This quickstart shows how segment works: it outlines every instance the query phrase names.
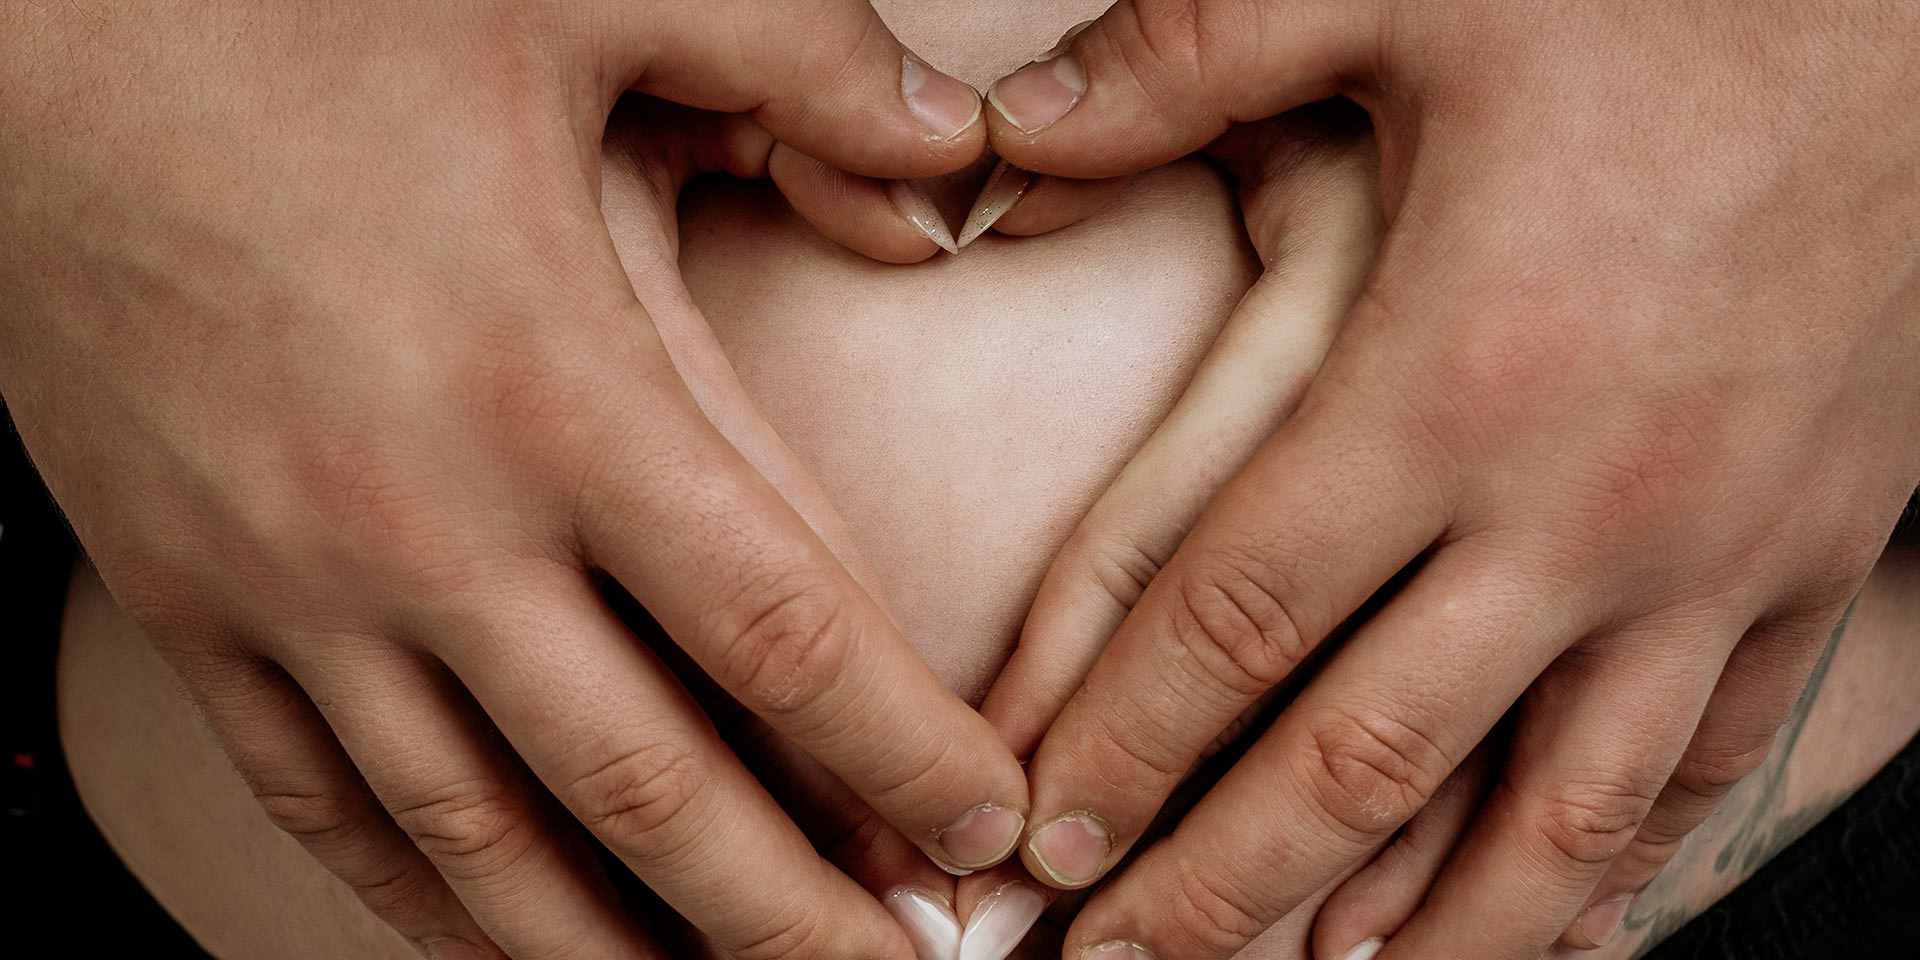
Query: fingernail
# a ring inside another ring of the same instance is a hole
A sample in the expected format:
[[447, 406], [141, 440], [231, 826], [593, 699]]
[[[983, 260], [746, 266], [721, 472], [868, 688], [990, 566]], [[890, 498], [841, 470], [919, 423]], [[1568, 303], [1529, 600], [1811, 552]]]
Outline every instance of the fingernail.
[[1385, 941], [1380, 938], [1370, 938], [1360, 943], [1354, 947], [1344, 956], [1343, 960], [1370, 960], [1378, 954], [1385, 945]]
[[979, 94], [972, 86], [939, 72], [910, 54], [903, 58], [901, 89], [903, 98], [909, 109], [936, 138], [944, 140], [952, 139], [963, 133], [979, 119], [981, 110]]
[[424, 944], [427, 956], [433, 960], [485, 960], [487, 954], [476, 946], [464, 940], [455, 938], [442, 938], [430, 941]]
[[906, 180], [888, 180], [887, 193], [897, 209], [906, 220], [944, 250], [950, 253], [958, 253], [958, 248], [948, 226], [924, 188], [914, 181]]
[[949, 858], [950, 866], [969, 871], [997, 864], [1011, 853], [1017, 844], [1025, 824], [1024, 817], [1015, 810], [989, 802], [972, 808], [937, 835], [936, 841]]
[[949, 906], [927, 892], [903, 886], [894, 890], [885, 897], [883, 904], [899, 923], [913, 945], [919, 960], [954, 960], [960, 944], [960, 928]]
[[1035, 180], [1031, 172], [1013, 166], [1003, 159], [994, 169], [973, 206], [956, 241], [959, 247], [963, 248], [981, 236], [1012, 208]]
[[1086, 77], [1076, 58], [1070, 55], [1062, 55], [1033, 62], [999, 81], [990, 89], [987, 98], [1007, 121], [1025, 133], [1032, 134], [1056, 122], [1078, 103], [1086, 89]]
[[1038, 890], [1027, 884], [1016, 881], [1003, 885], [977, 904], [960, 941], [959, 960], [1004, 960], [1021, 941], [1045, 909], [1046, 899]]
[[1085, 949], [1079, 955], [1082, 960], [1157, 960], [1156, 955], [1145, 947], [1131, 941], [1113, 940], [1100, 943]]
[[1085, 886], [1097, 879], [1113, 846], [1113, 831], [1104, 820], [1086, 810], [1062, 816], [1042, 826], [1027, 843], [1027, 849], [1041, 869], [1057, 884], [1067, 887]]
[[1603, 946], [1615, 936], [1622, 926], [1633, 898], [1629, 895], [1612, 898], [1595, 904], [1586, 910], [1579, 922], [1582, 935], [1596, 947]]

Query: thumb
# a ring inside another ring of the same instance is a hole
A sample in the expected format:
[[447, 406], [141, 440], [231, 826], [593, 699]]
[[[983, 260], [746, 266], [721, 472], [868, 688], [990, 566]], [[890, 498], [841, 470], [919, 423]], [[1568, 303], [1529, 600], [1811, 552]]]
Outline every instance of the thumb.
[[867, 177], [928, 177], [961, 169], [978, 158], [986, 143], [980, 97], [972, 86], [944, 74], [904, 48], [866, 0], [676, 0], [641, 3], [628, 1], [588, 5], [598, 21], [580, 33], [591, 46], [587, 62], [599, 64], [601, 91], [608, 105], [623, 90], [632, 89], [700, 109], [752, 115], [775, 139], [835, 167]]
[[1376, 3], [1327, 0], [1120, 0], [1101, 17], [1074, 31], [1061, 46], [996, 83], [989, 92], [988, 126], [992, 148], [1014, 165], [1041, 173], [1080, 178], [1112, 177], [1151, 168], [1200, 149], [1236, 123], [1257, 120], [1342, 92], [1346, 79], [1363, 73], [1377, 33]]

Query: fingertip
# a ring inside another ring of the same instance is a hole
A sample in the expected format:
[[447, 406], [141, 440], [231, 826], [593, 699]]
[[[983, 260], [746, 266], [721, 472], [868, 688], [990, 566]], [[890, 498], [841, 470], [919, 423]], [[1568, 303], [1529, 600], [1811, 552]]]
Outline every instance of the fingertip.
[[915, 885], [903, 885], [892, 890], [882, 897], [882, 904], [898, 923], [912, 945], [917, 960], [953, 960], [960, 950], [961, 930], [951, 902], [937, 891]]
[[1373, 960], [1385, 946], [1386, 942], [1383, 938], [1374, 937], [1365, 939], [1338, 953], [1317, 955], [1319, 960]]
[[[1117, 40], [1111, 12], [1100, 20], [1077, 28], [1060, 45], [993, 83], [986, 92], [986, 132], [991, 148], [1020, 167], [1063, 177], [1102, 178], [1148, 169], [1196, 149], [1226, 129], [1227, 119], [1209, 106], [1212, 98], [1195, 99], [1179, 113], [1170, 113], [1145, 94], [1141, 79], [1132, 73], [1139, 61]], [[1131, 5], [1122, 3], [1114, 11], [1125, 14]]]
[[1109, 822], [1091, 811], [1081, 810], [1055, 817], [1037, 826], [1021, 847], [1022, 860], [1035, 877], [1058, 889], [1078, 889], [1094, 883], [1105, 873], [1116, 844], [1115, 831]]
[[898, 214], [927, 240], [948, 253], [957, 253], [960, 247], [930, 195], [922, 185], [912, 180], [888, 180], [886, 184], [886, 192]]
[[1315, 916], [1310, 936], [1312, 954], [1315, 960], [1364, 960], [1380, 950], [1392, 929], [1381, 924], [1376, 916], [1377, 910], [1369, 910], [1375, 891], [1365, 882], [1356, 883], [1364, 873], [1364, 868], [1362, 873], [1342, 883], [1321, 906]]
[[977, 239], [992, 227], [1017, 205], [1034, 180], [1033, 174], [1000, 160], [993, 169], [971, 207], [957, 238], [958, 247], [963, 248]]
[[923, 187], [910, 181], [885, 181], [846, 172], [784, 144], [775, 145], [768, 159], [768, 173], [796, 213], [827, 238], [855, 252], [885, 263], [909, 264], [924, 261], [944, 250], [958, 249], [944, 220]]
[[988, 90], [986, 100], [993, 108], [999, 121], [1011, 130], [1009, 135], [1032, 139], [1061, 119], [1084, 99], [1087, 89], [1087, 74], [1079, 58], [1071, 52], [1063, 52], [1035, 60], [995, 82]]
[[968, 810], [937, 834], [935, 841], [947, 858], [938, 865], [956, 876], [963, 876], [999, 865], [1011, 855], [1024, 833], [1025, 817], [1018, 809], [991, 802], [978, 805]]
[[1096, 214], [1124, 191], [1131, 180], [1131, 175], [1088, 180], [1039, 175], [1022, 197], [993, 224], [994, 231], [1011, 236], [1031, 236], [1051, 232], [1080, 222]]
[[1565, 946], [1580, 950], [1592, 950], [1604, 947], [1616, 937], [1623, 926], [1634, 899], [1634, 895], [1628, 894], [1602, 899], [1588, 906], [1562, 934], [1560, 941]]
[[1056, 895], [1025, 877], [1017, 877], [1000, 883], [973, 902], [967, 913], [958, 956], [960, 960], [1002, 960], [1024, 941]]
[[825, 5], [816, 14], [821, 19], [853, 18], [839, 37], [855, 37], [855, 48], [835, 50], [826, 44], [803, 56], [800, 71], [753, 113], [778, 139], [837, 167], [873, 178], [926, 178], [958, 171], [977, 161], [986, 148], [988, 134], [984, 101], [977, 88], [944, 72], [902, 45], [866, 2], [849, 11], [837, 4]]
[[909, 51], [902, 55], [901, 96], [909, 111], [922, 125], [927, 136], [937, 141], [950, 142], [962, 140], [976, 133], [983, 116], [982, 96], [974, 87], [934, 68]]

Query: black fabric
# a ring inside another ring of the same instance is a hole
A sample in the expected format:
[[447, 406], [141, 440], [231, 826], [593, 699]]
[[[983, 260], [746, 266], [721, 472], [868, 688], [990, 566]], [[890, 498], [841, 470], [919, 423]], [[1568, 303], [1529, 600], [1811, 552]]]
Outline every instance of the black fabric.
[[[0, 672], [0, 741], [6, 763], [0, 833], [0, 901], [0, 956], [116, 955], [203, 960], [207, 957], [126, 870], [82, 810], [58, 747], [54, 702], [56, 638], [73, 551], [69, 532], [48, 500], [7, 419], [0, 443], [0, 642], [6, 661]], [[1920, 744], [1918, 738], [1858, 793], [1729, 896], [1650, 953], [1655, 960], [1854, 960], [1861, 957], [1912, 956], [1920, 939]], [[1919, 495], [1903, 526], [1902, 537], [1920, 536]]]
[[1920, 739], [1915, 740], [1843, 805], [1703, 915], [1697, 917], [1649, 953], [1650, 960], [1807, 960], [1811, 958], [1878, 958], [1920, 955]]

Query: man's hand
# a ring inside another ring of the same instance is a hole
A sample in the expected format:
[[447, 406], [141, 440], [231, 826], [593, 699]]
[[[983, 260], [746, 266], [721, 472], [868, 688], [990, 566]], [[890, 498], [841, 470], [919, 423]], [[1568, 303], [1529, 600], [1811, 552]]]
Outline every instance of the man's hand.
[[[163, 649], [268, 811], [385, 918], [437, 957], [630, 955], [650, 949], [606, 887], [570, 820], [579, 821], [726, 951], [743, 957], [913, 956], [906, 938], [872, 899], [826, 863], [734, 757], [668, 670], [610, 613], [595, 583], [605, 573], [633, 592], [696, 664], [940, 863], [980, 868], [1007, 855], [1026, 805], [1022, 771], [985, 722], [942, 688], [831, 550], [832, 518], [704, 338], [669, 334], [656, 315], [692, 316], [671, 266], [628, 282], [600, 212], [601, 133], [614, 99], [630, 86], [713, 114], [675, 147], [703, 155], [696, 165], [778, 180], [804, 214], [866, 219], [865, 246], [896, 260], [927, 256], [935, 243], [889, 209], [882, 177], [922, 177], [965, 167], [985, 140], [974, 92], [908, 56], [863, 1], [681, 3], [618, 4], [10, 5], [0, 17], [0, 386], [31, 452], [111, 589]], [[820, 205], [850, 183], [866, 202], [851, 213]], [[646, 201], [670, 223], [672, 192]]]
[[[1034, 754], [1027, 867], [1059, 887], [1085, 886], [1110, 871], [1203, 750], [1307, 660], [1372, 597], [1382, 603], [1182, 824], [1096, 892], [1068, 935], [1068, 957], [1224, 957], [1374, 851], [1423, 806], [1503, 715], [1514, 712], [1513, 741], [1490, 796], [1417, 912], [1390, 937], [1382, 957], [1533, 957], [1556, 939], [1593, 946], [1731, 784], [1757, 765], [1920, 476], [1920, 71], [1920, 8], [1875, 2], [1588, 4], [1487, 0], [1458, 4], [1124, 0], [1053, 57], [1002, 80], [990, 95], [992, 144], [1011, 164], [1057, 177], [1116, 177], [1206, 146], [1237, 125], [1342, 92], [1368, 108], [1378, 131], [1386, 238], [1379, 260], [1292, 419], [1240, 451], [1199, 426], [1185, 432], [1196, 472], [1232, 473], [1188, 527], [1182, 478], [1118, 498], [1154, 511], [1096, 510], [1044, 590], [1022, 644], [1078, 647], [1078, 654], [1037, 654], [1055, 673], [993, 698], [1041, 712], [1035, 730], [1076, 685]], [[1094, 579], [1148, 584], [1103, 652], [1085, 625], [1106, 616]], [[1197, 408], [1168, 421], [1205, 424]]]

